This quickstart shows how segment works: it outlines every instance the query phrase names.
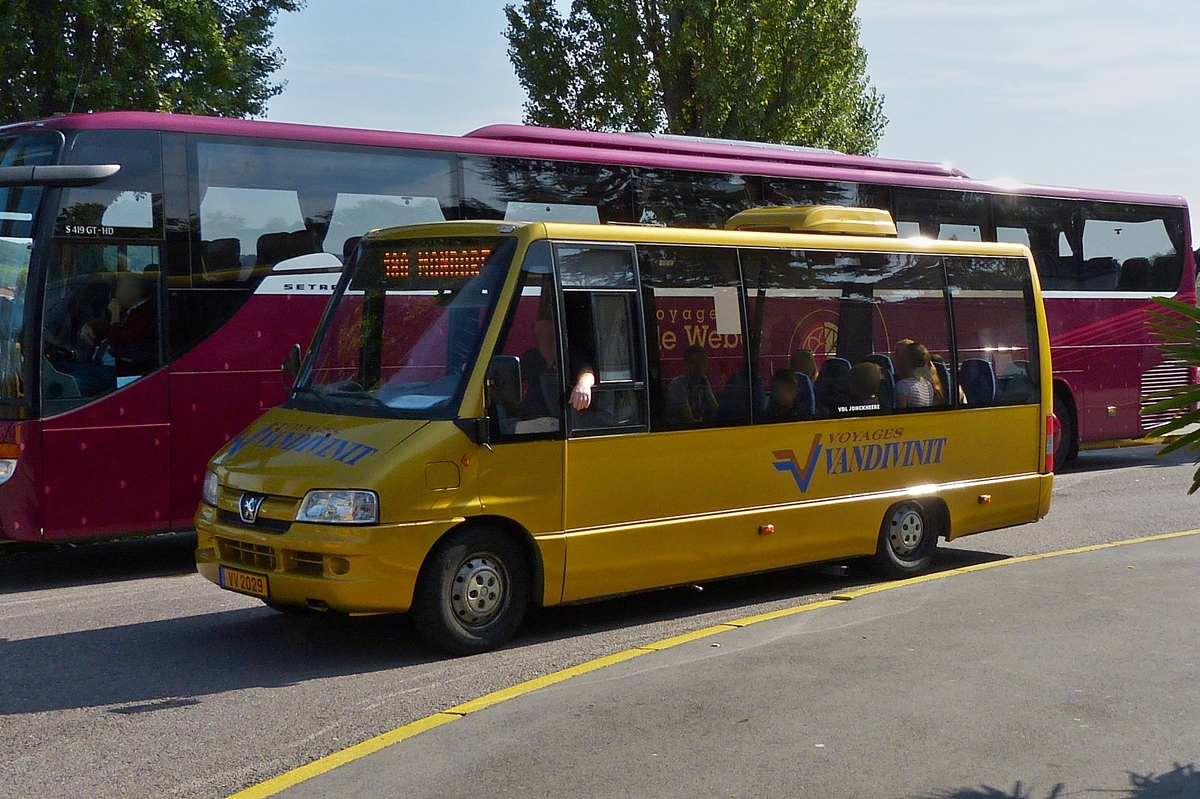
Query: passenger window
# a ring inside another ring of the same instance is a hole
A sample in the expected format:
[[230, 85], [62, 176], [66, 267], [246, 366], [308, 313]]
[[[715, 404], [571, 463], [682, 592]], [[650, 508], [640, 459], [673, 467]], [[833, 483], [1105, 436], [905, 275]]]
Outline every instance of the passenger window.
[[1038, 403], [1040, 399], [1040, 369], [1038, 362], [1036, 316], [1028, 262], [1019, 258], [947, 257], [945, 261], [953, 307], [958, 361], [957, 374], [961, 390], [960, 400], [969, 407]]
[[1083, 276], [1080, 287], [1085, 290], [1108, 290], [1173, 294], [1178, 291], [1182, 274], [1182, 237], [1179, 224], [1173, 237], [1168, 228], [1169, 218], [1158, 212], [1148, 212], [1143, 209], [1102, 204], [1085, 207], [1083, 229]]
[[462, 217], [469, 219], [488, 218], [524, 221], [633, 222], [631, 180], [630, 169], [605, 165], [522, 159], [468, 157], [461, 158], [463, 184]]
[[[985, 195], [974, 192], [956, 192], [950, 191], [900, 188], [895, 190], [896, 218], [898, 229], [902, 222], [908, 231], [911, 224], [916, 224], [924, 237], [945, 240], [980, 241], [982, 232], [987, 224], [987, 210]], [[902, 237], [908, 237], [909, 233], [901, 231]]]
[[160, 246], [154, 245], [59, 242], [46, 277], [42, 353], [42, 406], [48, 415], [64, 412], [131, 383], [161, 365]]
[[761, 179], [755, 176], [735, 174], [696, 173], [672, 170], [647, 170], [638, 172], [635, 179], [641, 223], [675, 226], [722, 228], [732, 216], [746, 209], [763, 205]]
[[[646, 428], [646, 386], [641, 354], [641, 332], [637, 311], [636, 275], [633, 248], [619, 245], [555, 245], [555, 259], [563, 292], [563, 324], [565, 328], [567, 376], [566, 386], [568, 423], [572, 435], [584, 435]], [[577, 404], [572, 396], [576, 388], [589, 399], [585, 405]]]
[[561, 434], [564, 385], [561, 364], [561, 349], [556, 310], [551, 249], [549, 242], [539, 241], [530, 245], [523, 263], [515, 298], [496, 353], [510, 364], [512, 358], [517, 359], [516, 385], [503, 385], [500, 381], [514, 378], [511, 369], [506, 373], [499, 369], [489, 373], [489, 416], [494, 437], [557, 437]]
[[891, 193], [889, 187], [866, 183], [807, 180], [793, 180], [771, 177], [763, 177], [766, 204], [778, 206], [797, 206], [830, 205], [891, 210]]
[[939, 259], [926, 256], [814, 251], [744, 250], [741, 255], [749, 293], [747, 304], [756, 399], [756, 422], [773, 422], [874, 414], [947, 405], [954, 389], [946, 365], [950, 352], [944, 280]]
[[647, 327], [656, 331], [655, 340], [649, 342], [651, 405], [651, 428], [658, 430], [747, 424], [751, 421], [754, 396], [747, 361], [740, 274], [736, 250], [719, 248], [643, 246], [638, 249]]
[[1025, 244], [1032, 251], [1043, 290], [1051, 291], [1080, 291], [1083, 266], [1081, 232], [1079, 228], [1079, 202], [1052, 200], [1015, 195], [998, 195], [993, 198], [993, 211], [998, 241]]

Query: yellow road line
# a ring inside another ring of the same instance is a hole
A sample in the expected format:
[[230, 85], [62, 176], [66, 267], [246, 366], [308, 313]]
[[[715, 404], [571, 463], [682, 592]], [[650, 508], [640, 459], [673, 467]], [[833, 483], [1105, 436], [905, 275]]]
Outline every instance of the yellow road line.
[[1196, 529], [998, 560], [843, 592], [830, 599], [745, 617], [618, 652], [545, 675], [485, 695], [423, 718], [321, 758], [231, 795], [228, 799], [266, 799], [302, 782], [326, 773], [426, 731], [451, 722], [468, 714], [596, 670], [646, 654], [755, 624], [837, 605], [866, 595], [957, 575], [1062, 556], [1096, 551], [1135, 544], [1200, 535], [1200, 529]]

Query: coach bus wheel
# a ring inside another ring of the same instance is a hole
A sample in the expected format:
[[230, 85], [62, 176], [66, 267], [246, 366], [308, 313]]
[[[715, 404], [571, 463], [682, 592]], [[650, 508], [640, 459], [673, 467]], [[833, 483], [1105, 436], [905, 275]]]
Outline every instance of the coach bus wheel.
[[1075, 459], [1078, 454], [1078, 442], [1074, 416], [1068, 403], [1063, 397], [1056, 393], [1054, 400], [1054, 412], [1059, 421], [1060, 429], [1060, 434], [1054, 454], [1055, 471], [1058, 471], [1070, 461]]
[[523, 549], [508, 537], [487, 528], [466, 528], [441, 541], [429, 554], [418, 578], [411, 614], [415, 629], [431, 644], [451, 654], [464, 655], [486, 651], [501, 645], [511, 638], [523, 619], [530, 597], [529, 566]]
[[903, 578], [916, 575], [927, 569], [932, 562], [937, 543], [937, 532], [930, 526], [924, 507], [914, 502], [905, 502], [893, 506], [884, 517], [873, 565], [882, 576], [893, 578]]

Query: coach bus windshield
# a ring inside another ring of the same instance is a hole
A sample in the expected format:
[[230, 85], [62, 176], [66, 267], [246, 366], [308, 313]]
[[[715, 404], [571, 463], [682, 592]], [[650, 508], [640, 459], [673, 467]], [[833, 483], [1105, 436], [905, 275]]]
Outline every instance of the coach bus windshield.
[[[24, 358], [22, 347], [25, 325], [25, 311], [36, 212], [44, 190], [37, 187], [0, 187], [0, 404], [24, 399], [28, 392], [23, 382]], [[51, 164], [56, 159], [61, 140], [56, 134], [43, 133], [0, 137], [0, 167], [12, 167]]]
[[516, 239], [508, 237], [382, 240], [365, 245], [336, 293], [317, 339], [317, 346], [293, 396], [293, 402], [327, 412], [406, 418], [449, 418], [453, 416], [516, 249]]

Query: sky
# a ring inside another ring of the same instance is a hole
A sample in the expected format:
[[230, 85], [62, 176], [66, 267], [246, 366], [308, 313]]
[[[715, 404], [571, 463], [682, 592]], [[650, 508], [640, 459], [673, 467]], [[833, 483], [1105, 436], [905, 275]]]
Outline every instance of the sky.
[[[888, 124], [879, 148], [882, 156], [952, 163], [975, 178], [1182, 195], [1200, 205], [1200, 0], [859, 0], [861, 37], [872, 82], [884, 95]], [[524, 96], [508, 58], [502, 0], [309, 0], [306, 10], [280, 18], [275, 39], [287, 62], [278, 77], [288, 82], [284, 93], [270, 102], [267, 118], [282, 121], [462, 135], [486, 124], [521, 121]]]

